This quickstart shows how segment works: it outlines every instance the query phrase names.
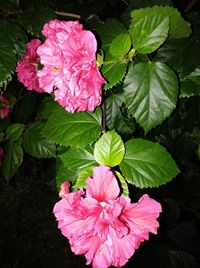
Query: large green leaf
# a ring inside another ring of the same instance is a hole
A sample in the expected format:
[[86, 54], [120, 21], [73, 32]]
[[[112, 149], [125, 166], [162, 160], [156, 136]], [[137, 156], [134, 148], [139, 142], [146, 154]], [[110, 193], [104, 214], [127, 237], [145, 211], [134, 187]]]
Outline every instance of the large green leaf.
[[7, 81], [11, 76], [11, 75], [15, 69], [16, 63], [16, 56], [14, 47], [11, 41], [4, 33], [0, 32], [0, 86], [5, 83], [7, 82]]
[[102, 135], [100, 139], [95, 143], [94, 152], [94, 156], [97, 162], [101, 165], [109, 166], [112, 167], [120, 164], [124, 156], [125, 150], [123, 142], [118, 134], [113, 130]]
[[47, 7], [42, 7], [34, 10], [28, 11], [23, 12], [21, 16], [19, 18], [19, 24], [24, 28], [30, 33], [38, 37], [41, 37], [41, 31], [43, 27], [44, 24], [53, 19], [56, 18], [56, 14], [55, 13], [51, 8]]
[[2, 171], [2, 173], [5, 179], [8, 181], [13, 177], [22, 163], [23, 159], [23, 151], [21, 147], [21, 146], [14, 142], [10, 142], [6, 144], [5, 149], [5, 156], [3, 160]]
[[162, 63], [156, 62], [147, 62], [145, 63], [140, 63], [135, 65], [130, 68], [124, 82], [125, 102], [126, 105], [131, 114], [135, 117], [140, 126], [144, 128], [145, 132], [147, 132], [152, 128], [163, 122], [171, 113], [175, 107], [178, 93], [178, 82], [175, 73], [166, 65]]
[[84, 147], [96, 141], [100, 135], [101, 131], [101, 110], [99, 107], [94, 113], [88, 112], [70, 113], [66, 112], [64, 108], [60, 107], [55, 110], [49, 118], [44, 129], [44, 133], [49, 139], [58, 144], [65, 145], [69, 146]]
[[132, 139], [125, 144], [126, 150], [125, 156], [120, 166], [122, 173], [127, 181], [132, 184], [140, 188], [151, 187], [157, 187], [166, 183], [172, 180], [179, 172], [179, 170], [175, 162], [165, 148], [160, 145], [160, 144], [145, 140], [139, 139]]
[[83, 148], [71, 148], [64, 153], [65, 154], [60, 155], [60, 157], [66, 167], [73, 170], [80, 169], [82, 169], [86, 167], [91, 166], [97, 165], [97, 162], [95, 161], [94, 154], [94, 150], [93, 148], [88, 146], [89, 147]]
[[168, 35], [169, 25], [169, 21], [168, 17], [163, 16], [159, 14], [151, 15], [149, 15], [138, 21], [134, 26], [129, 29], [130, 33], [134, 47], [137, 51], [143, 54], [151, 53], [152, 52], [156, 50], [166, 39]]
[[181, 76], [184, 77], [192, 72], [199, 66], [200, 60], [200, 48], [199, 44], [200, 40], [191, 38], [186, 38], [184, 39], [167, 41], [158, 51], [157, 56], [156, 54], [155, 60], [160, 61], [166, 63], [178, 72], [181, 72]]
[[55, 157], [56, 153], [56, 147], [54, 143], [49, 140], [48, 139], [42, 132], [42, 131], [44, 127], [44, 123], [38, 122], [34, 123], [26, 130], [26, 131], [24, 135], [23, 142], [23, 147], [26, 152], [31, 155], [35, 157], [42, 158], [48, 158]]
[[119, 61], [114, 59], [113, 62], [109, 63], [103, 64], [101, 71], [104, 77], [107, 81], [108, 82], [104, 85], [104, 89], [109, 89], [116, 85], [122, 81], [126, 73], [127, 64], [123, 62], [119, 62]]
[[131, 13], [132, 20], [131, 27], [132, 28], [135, 24], [146, 16], [155, 16], [160, 14], [161, 15], [166, 18], [168, 17], [169, 19], [169, 35], [170, 37], [175, 39], [187, 37], [191, 34], [191, 30], [189, 22], [185, 21], [177, 9], [174, 8], [169, 6], [156, 6], [152, 7], [142, 8], [137, 10], [133, 10]]
[[6, 133], [7, 137], [11, 140], [13, 141], [17, 141], [21, 136], [23, 132], [25, 125], [23, 124], [17, 123], [13, 123], [15, 124], [12, 124], [7, 128]]
[[114, 38], [114, 39], [111, 44], [109, 50], [110, 54], [115, 57], [122, 57], [126, 55], [129, 51], [131, 46], [131, 40], [129, 34], [125, 33], [123, 33]]

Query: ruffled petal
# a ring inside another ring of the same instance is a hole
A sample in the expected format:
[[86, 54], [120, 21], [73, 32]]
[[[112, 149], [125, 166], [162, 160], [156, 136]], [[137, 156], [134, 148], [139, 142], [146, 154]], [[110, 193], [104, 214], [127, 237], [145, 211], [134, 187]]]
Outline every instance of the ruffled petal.
[[103, 166], [99, 166], [94, 169], [93, 174], [93, 179], [90, 178], [86, 180], [87, 184], [86, 195], [95, 199], [99, 201], [100, 202], [106, 202], [109, 200], [115, 200], [118, 196], [120, 192], [120, 188], [119, 187], [116, 179], [112, 172], [111, 172], [109, 167]]

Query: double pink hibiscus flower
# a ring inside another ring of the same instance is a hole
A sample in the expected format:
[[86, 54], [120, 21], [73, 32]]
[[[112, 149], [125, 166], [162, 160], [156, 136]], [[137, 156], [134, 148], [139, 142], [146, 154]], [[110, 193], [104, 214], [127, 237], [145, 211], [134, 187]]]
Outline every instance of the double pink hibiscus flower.
[[[102, 77], [96, 65], [96, 57], [97, 43], [95, 37], [90, 31], [84, 30], [79, 22], [75, 21], [65, 21], [53, 20], [44, 25], [42, 33], [46, 38], [45, 42], [42, 45], [39, 39], [33, 39], [27, 46], [27, 51], [23, 59], [19, 61], [16, 69], [19, 81], [23, 83], [29, 90], [34, 90], [41, 92], [54, 93], [55, 100], [69, 112], [82, 111], [92, 111], [101, 103], [101, 87], [106, 82]], [[39, 63], [42, 68], [39, 68]]]
[[139, 246], [142, 241], [149, 239], [149, 232], [156, 234], [159, 226], [157, 219], [161, 211], [161, 207], [159, 203], [152, 199], [147, 195], [143, 195], [137, 203], [131, 203], [130, 198], [120, 195], [120, 189], [116, 179], [109, 167], [103, 166], [99, 166], [94, 169], [93, 174], [93, 178], [88, 178], [86, 190], [81, 189], [75, 192], [69, 192], [70, 183], [66, 182], [61, 186], [60, 196], [63, 198], [54, 206], [54, 213], [58, 221], [58, 226], [61, 230], [62, 234], [69, 239], [72, 251], [76, 254], [84, 254], [89, 265], [92, 261], [93, 268], [106, 268], [110, 266], [121, 267], [125, 264]]

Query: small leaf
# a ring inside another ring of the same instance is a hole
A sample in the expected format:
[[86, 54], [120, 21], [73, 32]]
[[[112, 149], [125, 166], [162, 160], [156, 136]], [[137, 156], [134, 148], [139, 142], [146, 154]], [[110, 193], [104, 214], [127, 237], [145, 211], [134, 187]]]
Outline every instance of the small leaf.
[[104, 89], [109, 89], [121, 82], [124, 77], [126, 73], [127, 65], [126, 63], [120, 62], [113, 60], [115, 61], [109, 64], [103, 64], [103, 66], [101, 70], [102, 74], [107, 81], [108, 82], [104, 85]]
[[7, 137], [11, 140], [13, 141], [17, 141], [21, 136], [23, 132], [25, 126], [24, 124], [16, 123], [14, 124], [12, 124], [7, 128], [6, 133]]
[[97, 165], [93, 154], [94, 150], [93, 148], [88, 146], [89, 147], [83, 148], [71, 148], [64, 153], [65, 154], [60, 155], [60, 157], [66, 167], [73, 170], [82, 169], [89, 166], [93, 166]]
[[129, 51], [131, 46], [131, 40], [129, 34], [125, 33], [123, 33], [114, 38], [114, 39], [111, 44], [109, 50], [110, 54], [115, 57], [122, 57], [126, 55]]
[[107, 111], [106, 116], [107, 114], [106, 120], [107, 126], [110, 130], [114, 129], [120, 134], [125, 135], [123, 136], [128, 136], [132, 134], [135, 128], [135, 123], [130, 119], [123, 116], [121, 110], [122, 103], [124, 102], [124, 93], [122, 92], [120, 93], [112, 93], [106, 100], [106, 109]]
[[152, 16], [161, 15], [166, 18], [167, 16], [169, 19], [169, 35], [170, 37], [175, 39], [187, 37], [191, 34], [191, 30], [190, 25], [181, 15], [178, 10], [172, 7], [168, 6], [155, 6], [151, 7], [143, 8], [137, 10], [133, 10], [131, 13], [132, 20], [131, 27], [132, 28], [135, 24], [146, 16]]
[[121, 184], [122, 190], [124, 191], [121, 193], [125, 196], [129, 196], [129, 191], [128, 186], [125, 179], [124, 178], [121, 174], [122, 173], [120, 173], [116, 171], [115, 172], [115, 173], [117, 176]]
[[18, 169], [22, 163], [23, 159], [23, 151], [21, 147], [21, 146], [16, 143], [11, 141], [12, 142], [7, 143], [5, 147], [5, 156], [3, 160], [2, 171], [2, 173], [5, 179], [9, 182], [11, 178], [15, 175]]
[[160, 144], [145, 140], [139, 139], [133, 139], [128, 141], [125, 145], [126, 149], [126, 153], [124, 159], [120, 165], [120, 169], [123, 175], [128, 182], [140, 188], [153, 187], [157, 187], [161, 185], [165, 184], [170, 181], [180, 172], [175, 162], [165, 148], [160, 145]]
[[69, 146], [84, 147], [92, 143], [97, 140], [100, 135], [101, 131], [101, 110], [99, 107], [94, 113], [88, 112], [70, 113], [66, 112], [64, 108], [60, 107], [54, 111], [47, 122], [44, 129], [45, 136], [57, 144]]
[[192, 81], [195, 83], [200, 86], [200, 67], [197, 67], [195, 70], [185, 77], [183, 81], [191, 80]]
[[43, 128], [45, 124], [40, 122], [35, 122], [37, 123], [33, 123], [26, 131], [23, 140], [23, 146], [25, 151], [29, 154], [35, 157], [42, 158], [48, 158], [55, 157], [56, 153], [56, 148], [55, 144], [48, 140], [42, 132]]
[[95, 143], [94, 150], [94, 155], [96, 160], [100, 165], [104, 165], [112, 167], [120, 164], [124, 156], [125, 150], [124, 145], [122, 141], [120, 136], [113, 130], [102, 135], [100, 139]]
[[186, 81], [182, 81], [180, 84], [181, 90], [180, 88], [181, 93], [180, 97], [184, 98], [187, 97], [196, 96], [200, 96], [200, 86], [191, 80], [184, 80]]
[[161, 15], [149, 15], [151, 16], [147, 16], [140, 20], [135, 24], [133, 28], [130, 28], [130, 33], [133, 43], [135, 49], [139, 52], [143, 54], [145, 54], [150, 53], [156, 50], [166, 39], [168, 35], [169, 25], [169, 21], [168, 17], [164, 17]]
[[89, 166], [91, 167], [87, 167], [83, 169], [79, 172], [79, 175], [74, 187], [75, 188], [85, 188], [87, 184], [86, 181], [87, 178], [92, 177], [93, 173], [94, 166]]
[[125, 102], [126, 105], [131, 114], [135, 117], [140, 126], [144, 128], [145, 132], [148, 132], [152, 128], [163, 122], [171, 113], [175, 107], [178, 94], [178, 82], [175, 73], [166, 65], [162, 63], [156, 62], [148, 62], [144, 63], [139, 63], [134, 66], [130, 67], [127, 75], [124, 82]]

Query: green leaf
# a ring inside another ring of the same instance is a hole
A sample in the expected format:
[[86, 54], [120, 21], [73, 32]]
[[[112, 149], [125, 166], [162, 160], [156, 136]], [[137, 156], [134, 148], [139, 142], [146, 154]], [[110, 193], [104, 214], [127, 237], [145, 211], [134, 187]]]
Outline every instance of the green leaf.
[[19, 24], [31, 34], [36, 35], [34, 36], [40, 37], [42, 36], [41, 31], [44, 25], [44, 24], [53, 19], [56, 18], [56, 14], [55, 13], [51, 8], [47, 7], [42, 7], [34, 10], [28, 11], [23, 12], [21, 16], [19, 18]]
[[97, 162], [101, 165], [109, 166], [112, 167], [120, 164], [124, 156], [125, 150], [123, 142], [118, 134], [113, 130], [102, 135], [99, 140], [95, 143], [94, 150], [94, 156]]
[[73, 170], [80, 169], [82, 169], [89, 166], [93, 166], [97, 165], [93, 153], [94, 153], [94, 149], [93, 148], [88, 146], [89, 147], [83, 148], [71, 148], [64, 153], [65, 154], [60, 155], [60, 157], [66, 167]]
[[83, 169], [79, 172], [79, 175], [74, 187], [75, 188], [85, 188], [87, 184], [86, 183], [86, 179], [90, 177], [92, 177], [93, 173], [94, 166], [90, 166], [88, 167], [87, 167]]
[[66, 112], [64, 108], [60, 107], [54, 111], [47, 122], [44, 129], [44, 133], [49, 139], [58, 144], [69, 146], [84, 147], [96, 141], [100, 135], [101, 131], [101, 110], [99, 107], [94, 113], [88, 112], [70, 113]]
[[101, 70], [102, 74], [107, 81], [108, 82], [104, 85], [104, 89], [109, 89], [116, 85], [122, 81], [126, 73], [127, 65], [126, 63], [120, 62], [114, 60], [112, 63], [108, 64], [103, 64], [103, 66]]
[[156, 62], [147, 62], [145, 63], [140, 63], [130, 67], [130, 68], [124, 82], [125, 102], [126, 105], [131, 114], [135, 117], [140, 126], [147, 132], [151, 129], [164, 121], [171, 113], [175, 107], [178, 93], [178, 82], [175, 73], [166, 65], [162, 63]]
[[12, 124], [7, 128], [6, 133], [7, 137], [11, 140], [13, 141], [17, 141], [21, 136], [23, 132], [25, 126], [24, 124], [16, 123], [14, 124]]
[[107, 109], [106, 116], [107, 114], [106, 120], [107, 126], [110, 130], [114, 129], [119, 133], [125, 136], [128, 136], [132, 134], [135, 128], [135, 124], [132, 119], [127, 118], [122, 115], [121, 108], [122, 104], [124, 101], [124, 93], [122, 92], [120, 93], [112, 93], [106, 100], [106, 111]]
[[122, 57], [126, 55], [129, 51], [131, 47], [131, 40], [129, 34], [125, 33], [121, 33], [123, 34], [118, 35], [112, 42], [109, 49], [110, 54], [115, 57]]
[[200, 85], [200, 67], [197, 67], [196, 69], [184, 78], [184, 81], [190, 80], [199, 85]]
[[58, 158], [56, 161], [56, 185], [59, 192], [61, 184], [65, 182], [66, 181], [74, 182], [78, 177], [76, 171], [68, 169], [60, 159]]
[[23, 151], [21, 147], [21, 146], [14, 142], [10, 142], [6, 144], [5, 149], [5, 156], [3, 160], [2, 171], [2, 173], [5, 179], [9, 182], [11, 178], [15, 175], [18, 169], [22, 163], [23, 159]]
[[23, 147], [26, 152], [31, 155], [38, 158], [48, 158], [55, 157], [56, 153], [56, 148], [55, 144], [48, 140], [47, 136], [46, 138], [42, 131], [44, 127], [45, 124], [40, 122], [35, 122], [37, 123], [33, 123], [26, 131], [24, 135], [23, 142]]
[[13, 44], [12, 43], [10, 40], [4, 33], [0, 32], [0, 73], [0, 86], [1, 86], [5, 83], [6, 85], [7, 81], [11, 78], [11, 75], [15, 69], [16, 63], [16, 56]]
[[138, 9], [139, 10], [134, 10], [131, 12], [132, 22], [130, 27], [132, 28], [135, 24], [146, 16], [152, 16], [161, 15], [166, 18], [169, 18], [169, 36], [174, 39], [185, 38], [183, 37], [188, 37], [191, 33], [190, 23], [184, 20], [178, 10], [172, 7], [166, 6], [153, 6], [155, 7], [150, 7]]
[[199, 44], [200, 40], [191, 38], [187, 38], [183, 39], [177, 40], [172, 40], [168, 41], [159, 49], [157, 54], [155, 58], [156, 61], [160, 61], [166, 63], [178, 72], [181, 72], [181, 77], [184, 77], [194, 71], [197, 66], [199, 65], [200, 61], [200, 46]]
[[181, 85], [181, 93], [180, 97], [184, 98], [187, 97], [196, 96], [200, 96], [200, 85], [199, 85], [195, 83], [191, 80], [184, 80], [186, 81], [182, 81], [180, 85]]
[[129, 191], [128, 186], [125, 179], [124, 178], [121, 174], [122, 173], [120, 173], [116, 171], [115, 172], [115, 173], [117, 176], [121, 184], [122, 190], [123, 190], [122, 193], [124, 196], [129, 196]]
[[115, 38], [116, 37], [121, 34], [127, 32], [127, 30], [120, 22], [113, 19], [108, 19], [105, 23], [99, 26], [96, 30], [100, 37], [101, 41], [101, 46], [104, 51], [109, 51], [109, 48], [112, 42]]
[[38, 118], [41, 120], [45, 120], [49, 118], [53, 111], [56, 110], [59, 106], [59, 104], [54, 100], [52, 96], [48, 96], [44, 98], [39, 108], [38, 114]]
[[133, 139], [128, 141], [125, 145], [126, 149], [126, 153], [124, 159], [120, 165], [120, 169], [123, 175], [128, 182], [140, 188], [153, 187], [157, 187], [166, 183], [172, 180], [179, 172], [179, 170], [175, 162], [165, 148], [160, 145], [160, 144], [145, 140], [139, 139]]
[[18, 60], [22, 58], [24, 55], [26, 48], [26, 44], [28, 40], [28, 38], [26, 33], [19, 25], [3, 20], [1, 21], [0, 22], [0, 32], [4, 33], [6, 37], [10, 40], [13, 45]]
[[156, 50], [166, 39], [168, 35], [169, 25], [169, 21], [168, 17], [163, 17], [163, 16], [159, 14], [160, 15], [150, 15], [145, 17], [137, 22], [134, 26], [134, 27], [130, 28], [130, 33], [134, 47], [137, 51], [143, 54], [151, 53], [152, 52]]

